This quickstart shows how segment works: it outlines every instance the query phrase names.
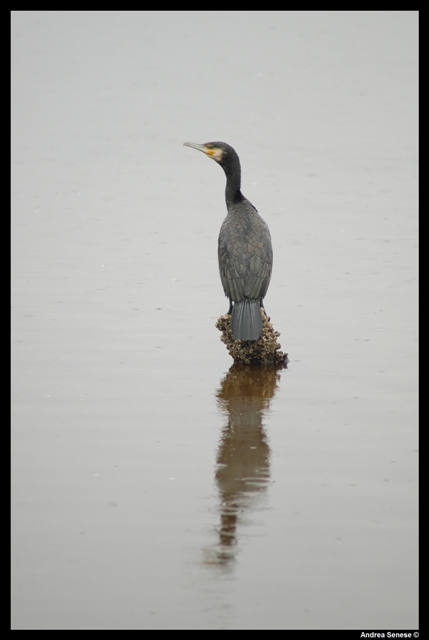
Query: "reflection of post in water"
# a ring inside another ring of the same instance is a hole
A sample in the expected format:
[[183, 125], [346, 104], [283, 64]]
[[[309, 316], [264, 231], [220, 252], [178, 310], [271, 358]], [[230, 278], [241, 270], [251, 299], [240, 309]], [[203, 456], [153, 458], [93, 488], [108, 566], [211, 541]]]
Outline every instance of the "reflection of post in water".
[[220, 518], [219, 543], [215, 556], [205, 558], [209, 564], [226, 564], [234, 558], [237, 533], [237, 522], [251, 507], [256, 497], [266, 489], [270, 478], [269, 463], [270, 452], [262, 422], [264, 411], [268, 408], [270, 400], [273, 396], [280, 376], [277, 370], [285, 367], [249, 366], [234, 364], [222, 382], [217, 394], [219, 406], [228, 414], [228, 422], [222, 431], [217, 460], [216, 480], [220, 495]]

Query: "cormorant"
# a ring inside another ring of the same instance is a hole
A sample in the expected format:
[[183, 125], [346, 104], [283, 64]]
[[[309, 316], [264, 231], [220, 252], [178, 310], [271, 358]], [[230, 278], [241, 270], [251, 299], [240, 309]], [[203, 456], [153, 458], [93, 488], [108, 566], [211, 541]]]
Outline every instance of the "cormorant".
[[203, 152], [220, 164], [226, 175], [226, 188], [225, 192], [227, 215], [221, 227], [218, 245], [218, 255], [220, 275], [224, 291], [230, 302], [229, 313], [231, 317], [230, 323], [233, 336], [235, 340], [258, 340], [262, 330], [261, 308], [268, 288], [271, 276], [273, 256], [269, 228], [256, 209], [241, 193], [241, 169], [238, 155], [231, 145], [218, 141], [201, 144], [187, 142], [183, 144]]

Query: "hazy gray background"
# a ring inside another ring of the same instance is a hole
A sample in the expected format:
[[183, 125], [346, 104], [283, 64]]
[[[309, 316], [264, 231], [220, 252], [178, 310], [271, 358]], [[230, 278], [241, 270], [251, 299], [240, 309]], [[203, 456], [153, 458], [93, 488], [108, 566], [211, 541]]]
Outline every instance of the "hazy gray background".
[[[12, 625], [14, 629], [244, 629], [415, 628], [417, 624], [417, 405], [417, 12], [329, 12], [12, 12]], [[217, 272], [217, 235], [225, 213], [223, 171], [202, 155], [181, 144], [222, 139], [236, 148], [243, 164], [243, 191], [271, 227], [275, 267], [265, 305], [291, 361], [286, 371], [243, 379], [228, 370], [232, 363], [213, 324], [228, 307]]]

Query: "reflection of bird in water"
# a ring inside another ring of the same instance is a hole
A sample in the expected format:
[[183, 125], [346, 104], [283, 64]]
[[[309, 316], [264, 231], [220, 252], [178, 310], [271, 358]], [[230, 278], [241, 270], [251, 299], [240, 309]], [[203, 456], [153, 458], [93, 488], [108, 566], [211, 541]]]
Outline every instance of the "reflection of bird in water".
[[235, 150], [225, 142], [213, 142], [202, 144], [186, 142], [185, 145], [200, 150], [219, 163], [225, 172], [227, 181], [225, 194], [228, 213], [220, 229], [218, 252], [220, 275], [225, 294], [230, 300], [231, 328], [234, 340], [258, 340], [262, 330], [261, 308], [270, 282], [273, 257], [270, 234], [267, 224], [259, 215], [256, 209], [241, 193], [241, 170], [239, 158]]
[[207, 552], [206, 563], [214, 565], [227, 565], [235, 558], [237, 541], [237, 524], [258, 508], [258, 498], [263, 496], [270, 483], [270, 450], [263, 424], [263, 418], [277, 387], [280, 377], [279, 372], [283, 367], [249, 366], [234, 364], [222, 382], [217, 394], [219, 406], [229, 419], [223, 429], [217, 455], [216, 483], [219, 491], [220, 513], [219, 541], [215, 551]]

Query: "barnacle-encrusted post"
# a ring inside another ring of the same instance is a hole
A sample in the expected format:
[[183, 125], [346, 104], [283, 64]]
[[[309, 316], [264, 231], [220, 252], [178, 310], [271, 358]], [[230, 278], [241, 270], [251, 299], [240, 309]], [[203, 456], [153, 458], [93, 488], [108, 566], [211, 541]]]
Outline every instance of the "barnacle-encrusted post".
[[222, 315], [217, 321], [215, 326], [222, 332], [221, 340], [226, 346], [235, 363], [248, 364], [286, 364], [288, 360], [287, 355], [280, 350], [281, 346], [277, 340], [280, 335], [273, 327], [262, 306], [261, 311], [263, 326], [261, 334], [259, 339], [251, 341], [239, 340], [234, 339], [231, 331], [229, 314]]

